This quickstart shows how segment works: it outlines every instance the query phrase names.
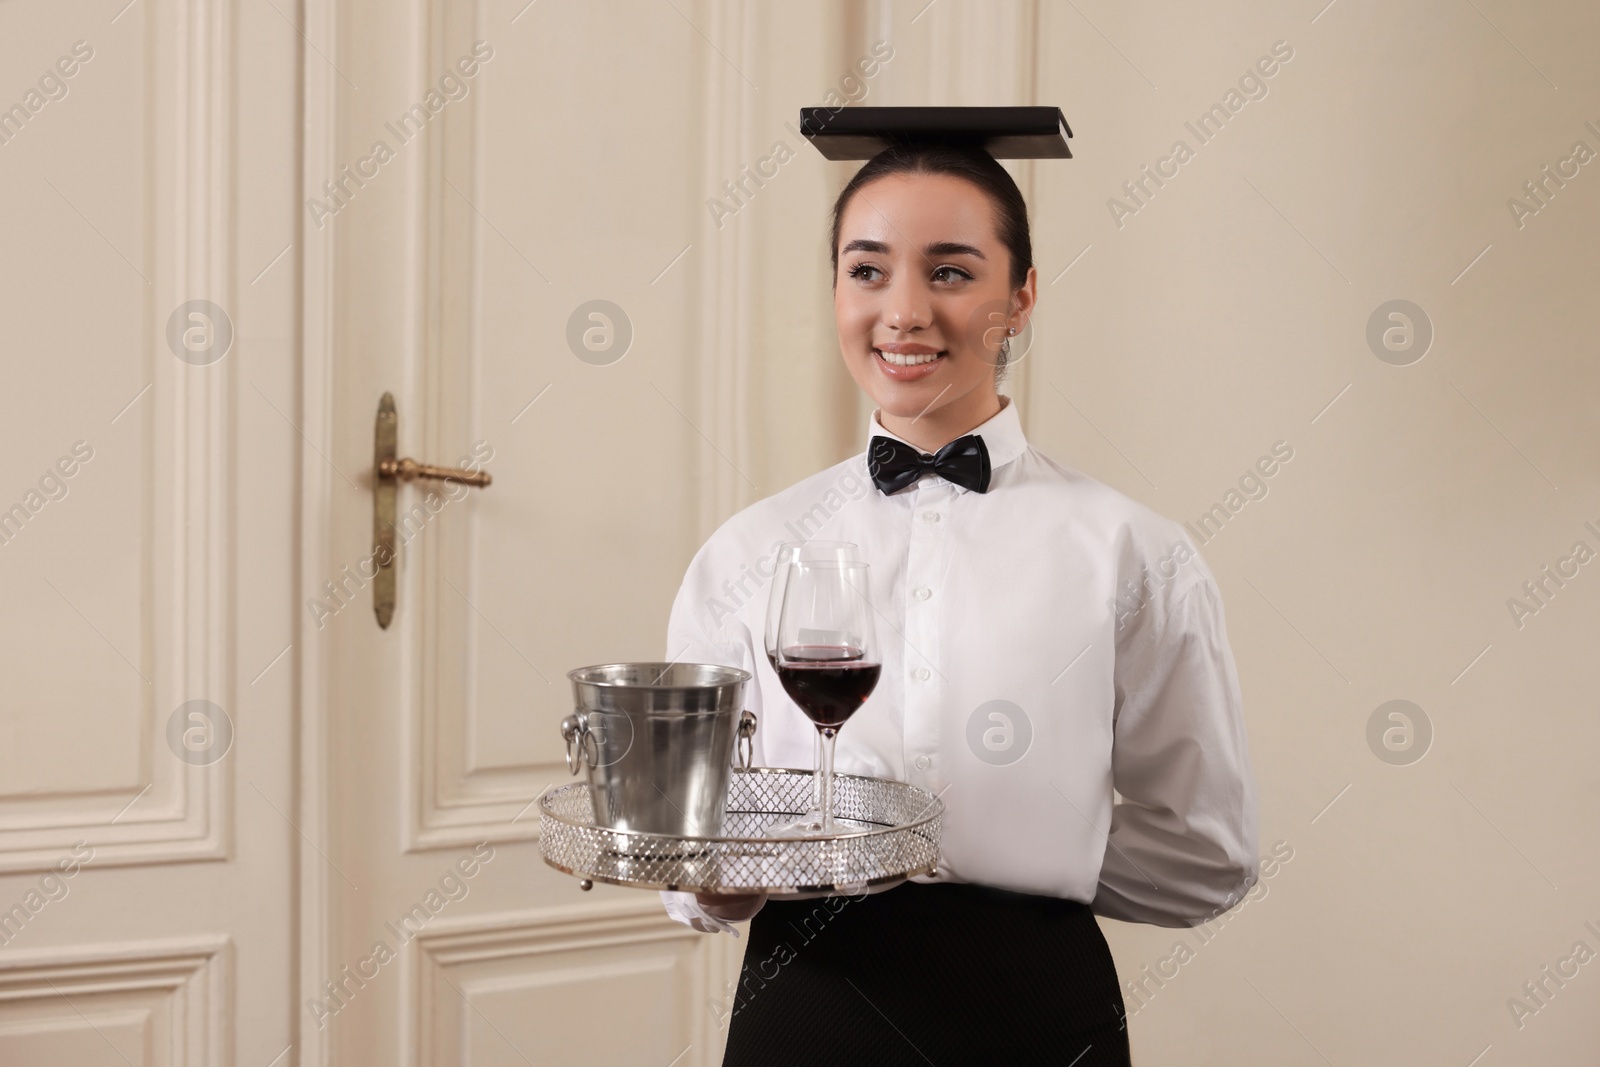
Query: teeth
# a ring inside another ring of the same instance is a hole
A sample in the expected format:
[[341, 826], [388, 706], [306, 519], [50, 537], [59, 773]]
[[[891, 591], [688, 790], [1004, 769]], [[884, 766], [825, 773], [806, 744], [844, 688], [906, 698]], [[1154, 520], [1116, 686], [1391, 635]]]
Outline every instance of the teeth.
[[874, 349], [878, 355], [886, 361], [896, 366], [912, 366], [931, 362], [939, 358], [937, 353], [923, 354], [903, 354], [886, 352]]

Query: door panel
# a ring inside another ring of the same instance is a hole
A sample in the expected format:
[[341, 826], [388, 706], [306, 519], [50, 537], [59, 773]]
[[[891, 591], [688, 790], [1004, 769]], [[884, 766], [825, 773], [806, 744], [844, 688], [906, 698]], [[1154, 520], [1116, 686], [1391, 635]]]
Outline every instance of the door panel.
[[[495, 484], [470, 493], [401, 486], [399, 512], [418, 516], [401, 534], [397, 612], [388, 631], [377, 628], [365, 587], [301, 620], [320, 663], [319, 717], [330, 754], [323, 782], [329, 857], [308, 856], [326, 895], [327, 939], [301, 1016], [332, 1063], [575, 1063], [593, 1049], [595, 1004], [629, 1004], [630, 1023], [599, 1056], [611, 1063], [718, 1063], [721, 1037], [709, 1009], [735, 969], [742, 943], [703, 936], [667, 920], [655, 894], [602, 888], [588, 895], [538, 858], [536, 796], [568, 778], [556, 725], [571, 708], [566, 670], [593, 661], [660, 657], [671, 594], [699, 540], [705, 421], [696, 396], [699, 264], [681, 252], [700, 239], [703, 179], [696, 141], [705, 106], [695, 50], [656, 45], [691, 32], [670, 6], [639, 8], [636, 20], [583, 4], [519, 11], [510, 5], [419, 5], [409, 26], [385, 7], [351, 2], [337, 6], [338, 64], [362, 89], [324, 70], [336, 136], [307, 172], [337, 180], [344, 163], [371, 157], [381, 139], [394, 156], [348, 193], [310, 239], [323, 242], [330, 343], [323, 379], [330, 391], [327, 572], [307, 570], [308, 602], [371, 551], [371, 421], [380, 394], [395, 393], [401, 453], [434, 462], [480, 461]], [[623, 308], [633, 338], [616, 360], [568, 346], [567, 322], [579, 305], [599, 298]], [[551, 106], [576, 93], [596, 102], [594, 109]]]
[[0, 1063], [266, 1064], [290, 1045], [294, 786], [291, 771], [295, 528], [295, 269], [286, 253], [295, 238], [297, 37], [271, 10], [189, 0], [145, 0], [135, 5], [0, 4], [0, 193], [8, 206], [0, 262], [5, 387], [0, 396], [0, 668], [6, 681], [0, 723]]

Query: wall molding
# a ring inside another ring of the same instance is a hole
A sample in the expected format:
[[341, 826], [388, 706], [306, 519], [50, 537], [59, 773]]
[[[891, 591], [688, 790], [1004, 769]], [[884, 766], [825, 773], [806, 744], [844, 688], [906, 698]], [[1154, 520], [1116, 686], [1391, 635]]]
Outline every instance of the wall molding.
[[[757, 346], [752, 311], [756, 296], [759, 261], [755, 226], [735, 224], [708, 234], [699, 263], [696, 360], [692, 387], [694, 424], [715, 449], [699, 449], [698, 483], [702, 488], [697, 504], [697, 541], [704, 541], [731, 515], [758, 498], [759, 492], [745, 482], [754, 458], [749, 415], [756, 398], [747, 364]], [[731, 64], [711, 57], [703, 65], [702, 109], [702, 188], [712, 189], [766, 150], [765, 143], [758, 152], [748, 86]], [[707, 41], [723, 56], [734, 57], [740, 69], [761, 68], [751, 60], [760, 52], [760, 13], [748, 5], [707, 2], [699, 5], [697, 20]]]
[[[155, 1032], [166, 1039], [154, 1062], [182, 1067], [224, 1067], [232, 1062], [232, 944], [224, 937], [152, 941], [0, 953], [0, 1016], [16, 1015], [28, 1020], [49, 1018], [43, 1013], [64, 1000], [73, 1009], [68, 1021], [80, 1021], [89, 1029], [96, 1011], [142, 1010], [156, 1017]], [[0, 1025], [0, 1042], [7, 1028]]]
[[[298, 721], [296, 824], [302, 832], [295, 839], [298, 945], [292, 1002], [293, 1035], [298, 1067], [323, 1067], [330, 1062], [330, 1030], [317, 1028], [307, 1012], [300, 1010], [305, 991], [318, 989], [335, 943], [333, 872], [313, 842], [329, 840], [332, 828], [330, 742], [332, 724], [330, 690], [338, 658], [328, 652], [307, 612], [297, 611], [296, 650], [300, 662], [295, 710]], [[335, 473], [322, 456], [334, 454], [336, 382], [336, 228], [307, 226], [305, 211], [296, 211], [296, 241], [301, 267], [301, 313], [299, 347], [301, 367], [300, 430], [307, 447], [300, 450], [300, 546], [297, 589], [310, 589], [341, 566], [335, 543]], [[342, 90], [338, 72], [328, 63], [302, 60], [301, 87], [304, 114], [299, 193], [321, 189], [324, 179], [337, 171]], [[339, 56], [339, 0], [302, 0], [299, 31], [310, 46], [324, 55]]]
[[522, 964], [531, 972], [538, 963], [553, 956], [619, 947], [637, 947], [644, 956], [665, 946], [679, 945], [690, 953], [684, 964], [693, 1010], [685, 1039], [698, 1051], [679, 1066], [720, 1063], [722, 1036], [715, 1034], [715, 1020], [707, 1005], [729, 987], [738, 973], [744, 945], [732, 938], [708, 936], [667, 918], [656, 894], [635, 893], [636, 899], [489, 914], [442, 922], [417, 937], [405, 977], [404, 1002], [414, 1023], [406, 1030], [403, 1062], [426, 1066], [454, 1064], [459, 1051], [450, 1042], [476, 979], [503, 986], [507, 972]]

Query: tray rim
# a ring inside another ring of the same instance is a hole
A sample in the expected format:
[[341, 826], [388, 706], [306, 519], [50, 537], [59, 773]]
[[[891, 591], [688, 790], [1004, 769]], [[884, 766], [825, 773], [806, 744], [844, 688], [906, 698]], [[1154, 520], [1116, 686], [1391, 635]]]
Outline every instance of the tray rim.
[[[547, 800], [556, 793], [575, 788], [589, 789], [587, 780], [579, 780], [545, 792], [539, 799], [541, 820], [547, 819], [571, 828], [647, 838], [670, 843], [684, 842], [709, 845], [784, 844], [798, 840], [790, 837], [682, 837], [638, 831], [616, 830], [589, 822], [578, 822], [550, 811]], [[792, 885], [739, 886], [726, 890], [733, 895], [763, 893], [772, 898], [806, 894], [850, 892], [937, 874], [940, 849], [936, 843], [933, 863], [920, 867], [859, 881]], [[865, 775], [835, 774], [839, 778], [889, 783], [921, 795], [928, 800], [923, 812], [911, 822], [804, 839], [808, 841], [838, 841], [868, 838], [879, 835], [919, 830], [942, 818], [945, 809], [941, 797], [909, 783]], [[684, 882], [665, 882], [622, 878], [573, 869], [552, 859], [544, 850], [541, 832], [541, 856], [549, 867], [592, 884], [597, 882], [629, 888], [674, 892], [715, 892], [727, 887], [710, 887]], [[735, 768], [733, 774], [813, 776], [814, 772], [805, 768]]]
[[[780, 844], [798, 840], [792, 837], [682, 836], [643, 831], [613, 829], [590, 822], [579, 822], [550, 811], [548, 800], [554, 795], [576, 787], [588, 789], [588, 781], [575, 781], [546, 791], [539, 798], [540, 816], [578, 829], [595, 830], [634, 837], [654, 838], [662, 841], [713, 844]], [[836, 774], [836, 778], [891, 784], [920, 794], [928, 800], [923, 814], [913, 821], [892, 825], [880, 825], [869, 829], [804, 838], [811, 841], [840, 841], [917, 829], [942, 816], [945, 810], [940, 797], [909, 783], [866, 775]], [[734, 775], [787, 775], [811, 777], [814, 771], [793, 768], [762, 768], [734, 769]]]
[[823, 893], [829, 891], [846, 894], [880, 885], [907, 881], [914, 877], [936, 874], [938, 861], [926, 867], [858, 882], [776, 886], [772, 885], [753, 886], [719, 890], [690, 883], [670, 883], [623, 879], [574, 870], [546, 858], [545, 862], [549, 867], [582, 880], [644, 890], [700, 893], [741, 896], [762, 893], [769, 898], [780, 898], [791, 895]]

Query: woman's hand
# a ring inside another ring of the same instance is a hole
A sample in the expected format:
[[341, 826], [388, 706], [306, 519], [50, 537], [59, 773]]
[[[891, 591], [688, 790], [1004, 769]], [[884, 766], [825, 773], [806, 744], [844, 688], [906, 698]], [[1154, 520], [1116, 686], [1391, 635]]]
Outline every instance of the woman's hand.
[[696, 901], [709, 915], [726, 922], [741, 922], [752, 918], [764, 905], [767, 899], [766, 893], [743, 894], [728, 894], [696, 893]]

